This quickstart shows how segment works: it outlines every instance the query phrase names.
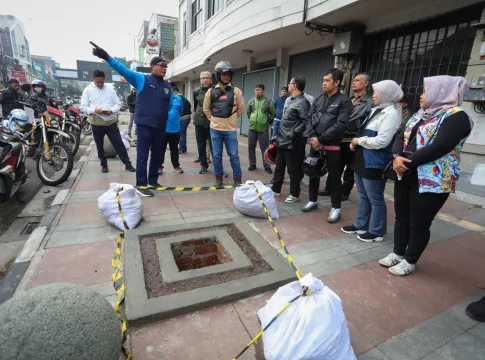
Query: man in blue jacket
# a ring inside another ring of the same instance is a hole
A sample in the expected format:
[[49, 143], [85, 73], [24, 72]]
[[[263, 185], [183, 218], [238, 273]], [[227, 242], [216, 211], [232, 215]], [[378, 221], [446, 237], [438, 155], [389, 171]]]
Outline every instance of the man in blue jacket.
[[[130, 70], [118, 61], [110, 56], [105, 50], [92, 43], [94, 47], [92, 54], [104, 60], [116, 71], [128, 81], [137, 91], [135, 114], [135, 123], [137, 127], [137, 156], [136, 179], [137, 192], [146, 198], [154, 195], [149, 189], [159, 187], [158, 180], [158, 170], [161, 163], [162, 147], [166, 142], [166, 130], [168, 115], [174, 96], [170, 84], [163, 79], [166, 73], [167, 63], [162, 57], [155, 57], [150, 62], [152, 73], [147, 75]], [[147, 162], [151, 150], [150, 162], [147, 176]]]

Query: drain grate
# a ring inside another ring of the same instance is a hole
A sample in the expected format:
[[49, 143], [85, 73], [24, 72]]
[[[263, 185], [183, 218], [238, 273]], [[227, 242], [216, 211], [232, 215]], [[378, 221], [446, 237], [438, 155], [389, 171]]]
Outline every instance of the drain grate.
[[24, 227], [20, 234], [21, 235], [28, 235], [32, 234], [33, 231], [38, 227], [39, 223], [40, 222], [30, 222]]

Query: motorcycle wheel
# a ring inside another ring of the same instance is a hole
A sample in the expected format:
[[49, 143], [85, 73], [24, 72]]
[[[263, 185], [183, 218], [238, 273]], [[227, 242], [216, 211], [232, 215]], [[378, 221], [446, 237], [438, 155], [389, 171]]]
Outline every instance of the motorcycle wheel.
[[81, 139], [80, 140], [81, 135], [79, 131], [72, 127], [68, 127], [65, 132], [70, 136], [69, 140], [64, 137], [59, 137], [61, 138], [63, 143], [65, 143], [69, 146], [70, 146], [72, 150], [73, 156], [75, 156], [79, 148]]
[[86, 135], [91, 135], [92, 133], [92, 128], [90, 123], [88, 122], [87, 122], [83, 125], [82, 130], [82, 132]]
[[[73, 168], [74, 163], [74, 159], [73, 154], [70, 147], [63, 143], [54, 142], [49, 145], [49, 149], [51, 160], [47, 160], [44, 154], [41, 155], [37, 162], [37, 173], [42, 182], [47, 185], [52, 186], [56, 186], [62, 183], [67, 180], [71, 173]], [[58, 179], [51, 179], [44, 169], [44, 165], [53, 167], [63, 171]]]

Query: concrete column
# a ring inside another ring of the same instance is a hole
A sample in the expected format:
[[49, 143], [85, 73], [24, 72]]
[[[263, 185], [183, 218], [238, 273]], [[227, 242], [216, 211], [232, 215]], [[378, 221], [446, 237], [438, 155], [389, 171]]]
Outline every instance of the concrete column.
[[249, 54], [247, 57], [246, 65], [247, 69], [248, 72], [256, 70], [255, 63], [256, 65], [255, 58], [256, 57], [253, 57]]
[[288, 50], [285, 48], [279, 48], [277, 51], [276, 61], [276, 65], [279, 70], [279, 79], [277, 79], [278, 84], [278, 93], [281, 88], [288, 85], [289, 67], [289, 59]]

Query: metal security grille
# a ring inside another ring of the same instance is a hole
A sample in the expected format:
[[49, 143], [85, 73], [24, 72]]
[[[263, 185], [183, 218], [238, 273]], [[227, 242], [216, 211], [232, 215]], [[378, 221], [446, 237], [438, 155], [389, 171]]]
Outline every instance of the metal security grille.
[[423, 91], [423, 77], [440, 75], [465, 76], [476, 31], [471, 25], [475, 21], [479, 20], [483, 5], [463, 9], [431, 20], [366, 36], [364, 40], [364, 50], [361, 65], [361, 71], [366, 72], [372, 77], [372, 82], [390, 79], [401, 85], [404, 93], [408, 98], [410, 109], [416, 111], [419, 107], [419, 97]]

